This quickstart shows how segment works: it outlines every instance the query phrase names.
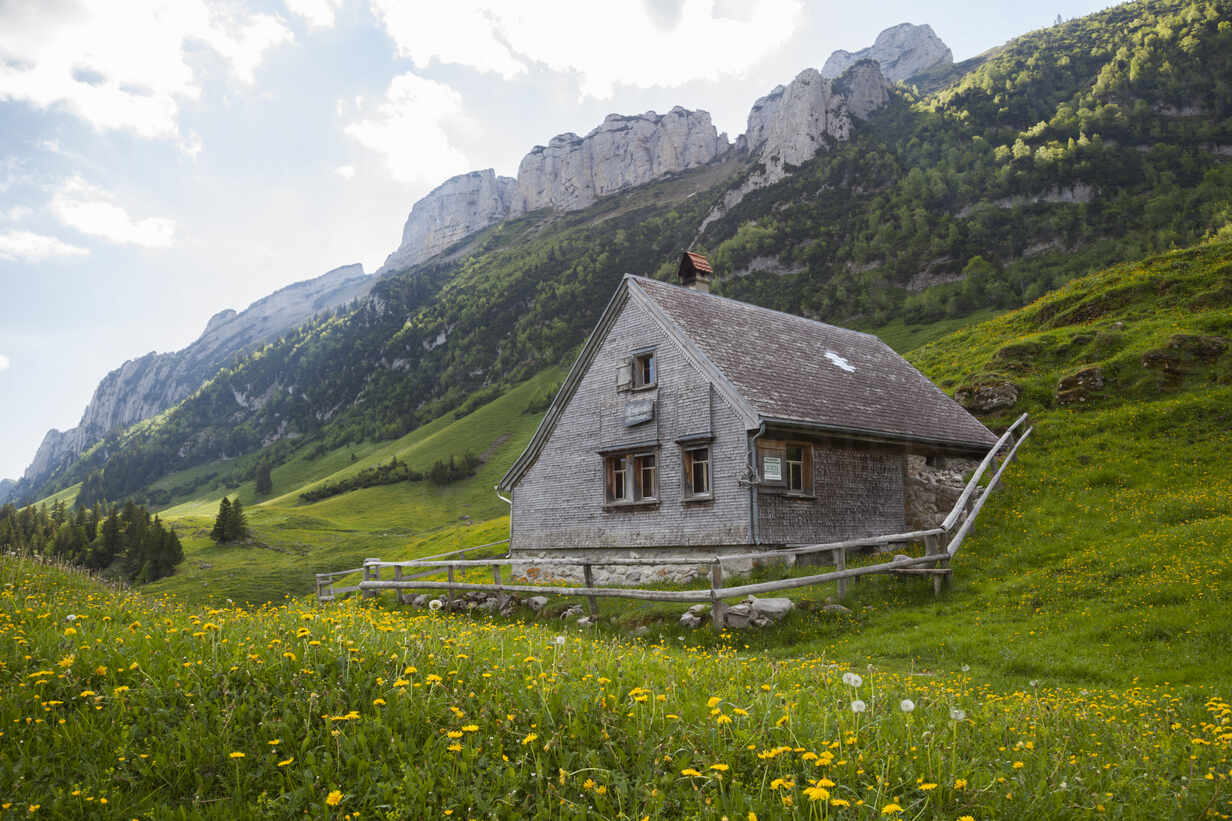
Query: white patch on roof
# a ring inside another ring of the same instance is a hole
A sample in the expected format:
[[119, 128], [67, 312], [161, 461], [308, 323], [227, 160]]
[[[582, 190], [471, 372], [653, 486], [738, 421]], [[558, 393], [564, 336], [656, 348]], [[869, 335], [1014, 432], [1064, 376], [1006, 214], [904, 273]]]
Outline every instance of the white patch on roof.
[[837, 367], [849, 373], [854, 373], [856, 369], [844, 357], [833, 351], [826, 351], [824, 355], [829, 360]]

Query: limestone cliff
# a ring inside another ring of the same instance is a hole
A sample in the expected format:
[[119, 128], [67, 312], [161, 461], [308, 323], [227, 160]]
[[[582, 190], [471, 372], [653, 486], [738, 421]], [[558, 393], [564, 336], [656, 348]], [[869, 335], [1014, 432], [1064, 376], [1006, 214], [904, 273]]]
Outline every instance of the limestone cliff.
[[105, 376], [98, 386], [77, 427], [66, 431], [49, 430], [23, 477], [18, 492], [33, 490], [53, 471], [63, 467], [110, 432], [131, 425], [167, 409], [193, 392], [237, 355], [273, 339], [315, 315], [366, 295], [375, 278], [365, 275], [360, 264], [339, 267], [315, 279], [295, 283], [257, 301], [239, 314], [229, 309], [213, 315], [200, 338], [176, 353], [151, 353], [125, 363]]
[[708, 225], [736, 205], [749, 193], [777, 182], [790, 174], [793, 167], [803, 164], [832, 143], [848, 140], [854, 119], [865, 119], [889, 100], [889, 84], [876, 63], [870, 60], [861, 60], [836, 79], [828, 79], [814, 69], [805, 69], [787, 86], [779, 86], [755, 102], [749, 114], [746, 133], [737, 140], [736, 148], [747, 154], [753, 165], [741, 183], [730, 190], [701, 223], [697, 233], [698, 238]]
[[387, 259], [377, 274], [404, 269], [428, 259], [468, 235], [504, 219], [509, 215], [517, 183], [513, 178], [497, 176], [492, 168], [450, 178], [414, 204], [405, 224], [401, 244]]
[[925, 70], [941, 65], [953, 64], [952, 51], [934, 32], [928, 24], [918, 25], [903, 23], [881, 31], [872, 46], [853, 53], [843, 50], [834, 51], [822, 67], [821, 75], [832, 79], [839, 76], [862, 59], [871, 59], [879, 64], [883, 75], [892, 83], [903, 81]]
[[652, 111], [632, 116], [610, 115], [584, 138], [570, 132], [553, 138], [547, 146], [536, 146], [520, 163], [511, 217], [542, 208], [568, 211], [587, 207], [603, 196], [646, 183], [669, 174], [709, 163], [729, 148], [727, 138], [717, 133], [708, 112], [676, 107], [662, 116]]

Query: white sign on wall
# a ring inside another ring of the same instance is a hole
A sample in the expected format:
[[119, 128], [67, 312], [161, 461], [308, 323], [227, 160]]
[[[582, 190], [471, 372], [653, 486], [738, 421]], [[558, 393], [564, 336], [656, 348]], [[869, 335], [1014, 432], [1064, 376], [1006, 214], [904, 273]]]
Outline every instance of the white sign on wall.
[[770, 457], [768, 456], [763, 458], [763, 478], [768, 481], [782, 481], [782, 461], [780, 457]]

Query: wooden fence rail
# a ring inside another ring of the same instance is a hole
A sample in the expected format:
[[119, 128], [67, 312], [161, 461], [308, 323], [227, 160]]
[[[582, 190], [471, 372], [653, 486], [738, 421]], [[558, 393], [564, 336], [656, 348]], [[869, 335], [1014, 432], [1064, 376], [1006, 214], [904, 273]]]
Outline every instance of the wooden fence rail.
[[[429, 557], [396, 562], [367, 559], [361, 568], [317, 574], [317, 594], [319, 601], [331, 601], [337, 596], [356, 591], [371, 597], [384, 590], [394, 590], [401, 603], [407, 590], [443, 590], [449, 603], [457, 592], [474, 591], [587, 597], [591, 615], [597, 614], [597, 598], [608, 597], [668, 602], [711, 603], [714, 627], [721, 628], [726, 599], [836, 582], [840, 600], [846, 595], [847, 581], [874, 574], [932, 576], [935, 594], [941, 592], [951, 573], [949, 564], [974, 524], [975, 519], [1032, 428], [1013, 436], [1028, 418], [1025, 412], [1008, 428], [980, 463], [941, 525], [935, 528], [810, 545], [795, 545], [775, 550], [728, 554], [650, 558], [542, 558], [505, 555], [480, 559], [448, 558], [508, 543], [504, 540]], [[593, 579], [593, 567], [666, 566], [710, 567], [710, 589], [668, 590], [595, 586]], [[723, 562], [746, 561], [768, 562], [818, 553], [829, 553], [836, 569], [828, 572], [755, 583], [723, 586]], [[585, 586], [503, 583], [501, 567], [520, 564], [539, 566], [581, 568]], [[853, 550], [921, 542], [926, 546], [924, 557], [896, 556], [890, 561], [848, 568], [846, 555]], [[455, 570], [491, 567], [494, 582], [466, 582], [455, 579]], [[986, 486], [979, 484], [995, 459], [1013, 438], [1014, 442]], [[364, 580], [354, 586], [334, 589], [333, 579], [360, 572]], [[393, 568], [392, 580], [380, 579], [382, 568]], [[428, 580], [445, 571], [448, 580]], [[405, 575], [406, 569], [421, 569], [417, 574]]]

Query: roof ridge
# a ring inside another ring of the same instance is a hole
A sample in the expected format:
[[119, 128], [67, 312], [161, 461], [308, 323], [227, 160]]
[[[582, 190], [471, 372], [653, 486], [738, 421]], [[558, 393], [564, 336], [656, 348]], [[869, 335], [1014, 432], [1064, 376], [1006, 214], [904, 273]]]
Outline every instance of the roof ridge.
[[826, 328], [867, 337], [874, 339], [883, 344], [887, 344], [874, 334], [828, 323], [805, 316], [775, 309], [716, 294], [705, 292], [646, 276], [626, 273], [624, 277], [643, 281], [692, 293], [733, 304], [746, 309], [761, 311], [811, 323]]

